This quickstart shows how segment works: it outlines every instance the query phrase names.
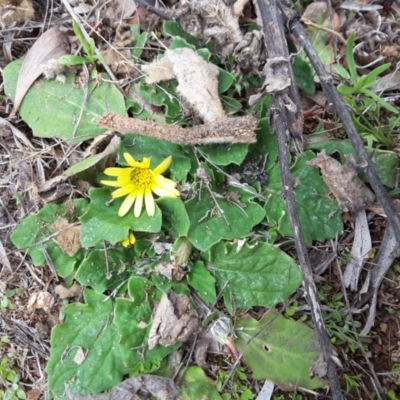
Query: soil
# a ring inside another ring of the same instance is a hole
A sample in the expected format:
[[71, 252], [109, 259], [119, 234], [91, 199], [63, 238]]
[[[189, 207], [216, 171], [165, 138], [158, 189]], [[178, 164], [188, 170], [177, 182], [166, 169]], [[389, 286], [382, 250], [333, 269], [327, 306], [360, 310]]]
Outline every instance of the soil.
[[[10, 241], [12, 231], [24, 217], [40, 210], [41, 206], [35, 195], [35, 186], [41, 165], [47, 179], [57, 164], [53, 157], [69, 151], [64, 145], [60, 145], [53, 140], [35, 138], [30, 129], [19, 117], [10, 118], [13, 103], [5, 96], [3, 84], [0, 91], [0, 208], [0, 359], [8, 359], [12, 368], [21, 378], [19, 384], [26, 392], [28, 400], [49, 399], [45, 369], [49, 354], [52, 327], [60, 323], [60, 315], [63, 305], [69, 301], [59, 296], [59, 285], [65, 284], [47, 264], [39, 268], [33, 265], [29, 257], [16, 249]], [[362, 337], [357, 334], [365, 324], [368, 316], [368, 309], [362, 307], [358, 293], [348, 293], [350, 306], [362, 311], [353, 314], [354, 326], [350, 320], [338, 322], [339, 329], [355, 341], [351, 345], [345, 341], [336, 340], [335, 346], [342, 365], [338, 372], [348, 399], [377, 399], [377, 384], [382, 386], [385, 393], [391, 391], [400, 397], [400, 266], [395, 263], [380, 286], [374, 327], [368, 336]], [[40, 0], [34, 2], [35, 18], [21, 16], [0, 32], [4, 45], [3, 50], [0, 54], [0, 68], [4, 68], [9, 61], [24, 57], [42, 31], [53, 25], [63, 26], [70, 36], [72, 48], [78, 48], [71, 29], [71, 18], [61, 1], [48, 2]], [[315, 244], [311, 250], [335, 255], [324, 271], [316, 275], [319, 291], [324, 293], [323, 306], [333, 307], [334, 297], [343, 292], [340, 275], [336, 268], [343, 268], [341, 257], [352, 247], [348, 237], [355, 230], [350, 216], [346, 223], [346, 231], [335, 245], [331, 243]], [[145, 29], [157, 30], [162, 20], [143, 7], [139, 7], [138, 11], [126, 20], [128, 24], [140, 21]], [[386, 223], [385, 218], [375, 213], [370, 225], [374, 249], [378, 249], [382, 241]], [[103, 33], [112, 41], [116, 34], [116, 25], [110, 22], [109, 6], [105, 6], [98, 21]], [[9, 4], [22, 3], [30, 9], [31, 0], [0, 0], [0, 16]], [[251, 4], [246, 6], [241, 24], [244, 24], [255, 17]], [[359, 376], [357, 387], [349, 388], [346, 384], [346, 376]], [[337, 121], [327, 118], [326, 125], [339, 132]], [[277, 398], [294, 398], [293, 395], [276, 391]], [[129, 78], [134, 73], [128, 68], [118, 69]], [[294, 316], [310, 319], [306, 311], [301, 311]], [[306, 127], [315, 128], [312, 117], [307, 122]], [[81, 301], [80, 293], [74, 293], [73, 301]], [[320, 391], [320, 398], [331, 398], [327, 394]], [[342, 296], [343, 306], [338, 307], [343, 312], [347, 309]], [[117, 59], [113, 61], [117, 68], [122, 68]], [[314, 398], [314, 396], [302, 393], [303, 398]], [[8, 123], [18, 129], [19, 133], [12, 130]], [[4, 389], [0, 372], [0, 389]], [[86, 5], [89, 9], [93, 4], [89, 0]], [[81, 2], [71, 2], [75, 7]], [[307, 303], [299, 301], [299, 307]], [[256, 385], [250, 389], [256, 392]]]

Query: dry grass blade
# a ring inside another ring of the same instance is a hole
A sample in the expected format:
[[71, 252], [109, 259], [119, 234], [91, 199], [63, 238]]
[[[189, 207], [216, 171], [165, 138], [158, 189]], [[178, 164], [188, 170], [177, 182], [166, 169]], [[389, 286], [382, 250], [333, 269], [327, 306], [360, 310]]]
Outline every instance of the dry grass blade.
[[61, 56], [69, 53], [69, 44], [66, 35], [56, 27], [46, 31], [43, 35], [42, 34], [29, 51], [26, 56], [19, 74], [14, 105], [11, 115], [12, 117], [16, 114], [23, 99], [26, 93], [34, 82], [43, 72], [43, 65], [52, 59], [57, 59]]

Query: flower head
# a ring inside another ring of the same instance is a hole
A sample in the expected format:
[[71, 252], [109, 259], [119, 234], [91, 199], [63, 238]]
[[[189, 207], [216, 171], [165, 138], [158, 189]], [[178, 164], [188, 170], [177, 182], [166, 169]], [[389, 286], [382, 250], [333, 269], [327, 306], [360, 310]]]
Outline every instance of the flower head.
[[136, 239], [132, 232], [130, 230], [128, 237], [125, 239], [121, 240], [121, 242], [120, 242], [124, 248], [128, 247], [130, 245], [135, 243]]
[[163, 161], [154, 169], [150, 169], [150, 158], [143, 158], [142, 162], [135, 161], [129, 153], [124, 153], [124, 157], [130, 167], [122, 168], [108, 168], [103, 172], [109, 176], [118, 178], [112, 181], [104, 180], [100, 182], [106, 186], [119, 187], [112, 194], [113, 198], [127, 196], [120, 207], [118, 214], [121, 217], [127, 214], [130, 208], [134, 205], [134, 213], [135, 217], [139, 217], [141, 213], [144, 201], [147, 213], [150, 217], [155, 215], [155, 205], [153, 193], [159, 196], [165, 196], [178, 197], [180, 194], [176, 187], [176, 183], [160, 175], [167, 170], [172, 160], [171, 155]]

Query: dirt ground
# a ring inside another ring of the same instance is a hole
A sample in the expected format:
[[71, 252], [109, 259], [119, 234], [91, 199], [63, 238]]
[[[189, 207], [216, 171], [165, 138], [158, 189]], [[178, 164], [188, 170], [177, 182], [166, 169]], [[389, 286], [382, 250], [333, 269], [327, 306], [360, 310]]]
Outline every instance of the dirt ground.
[[[69, 147], [52, 139], [39, 139], [34, 137], [30, 129], [18, 116], [10, 117], [13, 104], [4, 94], [4, 86], [0, 85], [0, 92], [0, 244], [0, 357], [5, 364], [0, 367], [0, 390], [5, 388], [3, 370], [14, 371], [20, 378], [19, 385], [24, 389], [28, 400], [48, 399], [45, 368], [49, 355], [51, 329], [60, 322], [60, 315], [63, 305], [68, 303], [56, 294], [56, 287], [65, 283], [48, 264], [39, 268], [35, 267], [28, 256], [17, 250], [10, 241], [12, 231], [24, 217], [40, 210], [42, 206], [35, 191], [35, 183], [41, 173], [47, 175], [58, 166], [60, 155], [69, 153]], [[347, 219], [345, 233], [335, 241], [316, 244], [309, 251], [316, 256], [316, 265], [328, 254], [333, 255], [322, 272], [315, 275], [319, 291], [324, 294], [321, 302], [323, 307], [340, 310], [344, 313], [347, 305], [355, 310], [352, 315], [353, 321], [342, 318], [328, 324], [335, 338], [335, 346], [343, 367], [338, 369], [343, 389], [347, 391], [347, 399], [377, 399], [377, 385], [381, 385], [386, 393], [393, 393], [391, 399], [400, 399], [400, 265], [396, 260], [379, 288], [375, 324], [366, 338], [352, 332], [352, 326], [358, 325], [360, 331], [368, 319], [368, 301], [357, 293], [343, 292], [339, 270], [343, 261], [339, 256], [351, 248], [351, 238], [354, 233], [354, 222], [351, 216], [343, 215]], [[0, 68], [4, 68], [10, 61], [23, 57], [44, 30], [51, 26], [59, 25], [68, 30], [73, 48], [78, 48], [71, 29], [71, 17], [61, 1], [37, 0], [31, 4], [31, 0], [0, 0], [0, 14], [3, 27], [0, 33], [3, 49], [0, 53]], [[73, 7], [81, 7], [83, 13], [93, 7], [93, 14], [87, 13], [89, 24], [101, 26], [103, 34], [113, 41], [116, 34], [116, 24], [110, 23], [112, 2], [70, 1]], [[163, 19], [142, 6], [126, 21], [130, 24], [140, 21], [145, 29], [156, 31]], [[376, 213], [370, 223], [374, 250], [380, 247], [386, 225], [386, 218]], [[304, 300], [299, 300], [295, 317], [311, 320]], [[6, 15], [6, 7], [16, 5], [24, 10], [10, 21]], [[244, 26], [254, 15], [254, 10], [249, 3], [242, 22]], [[291, 395], [277, 392], [276, 398], [295, 398]], [[311, 119], [305, 125], [311, 131], [315, 123]], [[131, 71], [122, 71], [121, 75], [128, 74], [130, 79], [135, 79]], [[336, 121], [326, 121], [326, 125], [336, 125]], [[82, 295], [78, 294], [73, 300], [80, 301]], [[321, 398], [331, 398], [320, 391]], [[302, 394], [304, 398], [315, 398], [310, 395]], [[349, 383], [352, 379], [356, 382], [353, 386]], [[47, 298], [43, 293], [51, 293]], [[79, 196], [80, 189], [74, 193]]]

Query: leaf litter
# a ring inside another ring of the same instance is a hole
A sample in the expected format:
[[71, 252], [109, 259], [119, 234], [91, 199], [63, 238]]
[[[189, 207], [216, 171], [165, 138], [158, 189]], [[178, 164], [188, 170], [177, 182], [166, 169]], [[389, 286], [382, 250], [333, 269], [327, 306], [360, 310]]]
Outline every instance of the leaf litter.
[[[207, 37], [208, 39], [212, 39], [219, 43], [222, 48], [227, 49], [227, 53], [229, 53], [231, 48], [235, 48], [236, 45], [239, 50], [240, 48], [239, 43], [241, 42], [243, 46], [243, 35], [240, 29], [239, 21], [239, 17], [243, 12], [247, 12], [242, 7], [240, 13], [239, 11], [233, 12], [230, 8], [226, 8], [226, 5], [222, 2], [216, 2], [215, 4], [207, 5], [207, 6], [202, 2], [192, 2], [193, 4], [189, 10], [190, 12], [186, 15], [195, 15], [197, 12], [196, 18], [202, 28], [204, 28], [198, 36], [200, 38]], [[349, 176], [350, 178], [348, 187], [350, 187], [354, 184], [355, 186], [359, 185], [357, 190], [353, 191], [355, 192], [349, 195], [348, 191], [342, 193], [339, 189], [335, 189], [337, 194], [331, 189], [336, 198], [340, 208], [343, 210], [354, 212], [358, 215], [364, 211], [362, 211], [367, 205], [368, 207], [372, 197], [371, 195], [372, 193], [366, 188], [366, 192], [362, 192], [362, 185], [360, 186], [356, 178], [356, 174], [352, 176], [349, 171], [345, 170], [340, 172], [339, 176]], [[36, 280], [36, 284], [42, 285], [42, 289], [46, 287], [43, 280], [45, 277], [46, 271], [43, 272], [43, 274], [36, 272], [37, 270], [30, 267], [30, 272], [34, 278], [29, 278]], [[387, 268], [391, 265], [393, 261], [393, 257], [388, 256], [389, 253], [394, 255], [392, 246], [390, 251], [386, 255], [387, 261], [384, 263]], [[378, 291], [376, 285], [379, 280], [383, 279], [383, 274], [381, 273], [379, 278], [373, 279], [374, 285], [373, 284], [374, 292], [374, 296], [377, 296]], [[61, 240], [59, 244], [61, 249], [64, 247], [64, 251], [69, 251], [70, 246], [69, 242], [74, 242], [74, 240], [70, 241], [69, 239], [66, 239], [66, 244], [65, 246], [62, 244], [63, 240]], [[354, 253], [353, 257], [359, 260], [359, 256], [365, 257], [364, 247], [360, 246], [359, 249], [359, 253]], [[222, 17], [224, 21], [219, 29], [217, 24], [215, 24], [215, 15]], [[175, 334], [169, 335], [174, 339], [166, 339], [170, 341], [172, 345], [178, 336], [186, 339], [186, 335], [179, 336], [181, 334]], [[247, 43], [249, 48], [255, 49], [258, 48], [257, 42], [252, 42], [251, 38]], [[356, 193], [359, 188], [362, 193], [364, 193], [366, 198], [360, 200], [359, 195]], [[117, 66], [114, 70], [115, 73], [129, 73], [128, 70], [120, 70], [119, 71]], [[175, 315], [175, 311], [173, 312], [168, 311], [168, 315], [173, 315], [175, 316], [171, 318], [176, 318], [178, 322], [181, 318]], [[157, 325], [161, 326], [163, 322], [162, 318], [155, 319]], [[79, 291], [73, 291], [69, 294], [72, 296], [74, 295], [79, 296]], [[227, 26], [231, 27], [235, 26], [239, 27], [239, 30], [235, 29], [227, 30]], [[187, 31], [193, 35], [197, 33], [193, 30], [190, 31], [190, 26]], [[184, 26], [185, 17], [183, 12], [181, 21]], [[247, 202], [242, 204], [244, 209], [249, 206]], [[141, 389], [147, 386], [140, 380], [142, 386]], [[158, 334], [159, 327], [157, 331], [154, 335], [156, 338]], [[156, 395], [157, 391], [151, 392], [153, 396]], [[186, 321], [187, 317], [183, 317], [181, 321]], [[229, 304], [228, 297], [230, 296], [227, 296], [225, 301]], [[361, 221], [365, 226], [365, 218]], [[255, 65], [256, 61], [252, 62], [252, 64]], [[114, 42], [115, 47], [118, 42]], [[212, 10], [211, 11], [211, 7], [216, 7]], [[60, 304], [55, 305], [59, 308]], [[118, 65], [119, 61], [114, 64]], [[157, 312], [153, 315], [157, 316]], [[174, 78], [178, 77], [175, 74]], [[355, 283], [354, 287], [358, 286]], [[197, 331], [194, 328], [193, 332]], [[25, 267], [29, 269], [28, 265]], [[85, 360], [81, 363], [84, 364]], [[198, 16], [200, 11], [200, 17]], [[383, 254], [381, 257], [385, 257]], [[36, 285], [32, 285], [32, 289], [33, 287]], [[41, 293], [39, 290], [37, 293]], [[183, 324], [186, 322], [180, 322]], [[375, 305], [377, 302], [376, 298]], [[37, 324], [39, 330], [39, 323], [38, 325]], [[123, 38], [121, 37], [121, 38], [123, 42]], [[183, 98], [183, 94], [181, 93], [181, 94]], [[323, 176], [325, 174], [322, 172]], [[240, 198], [241, 202], [243, 200]], [[258, 51], [255, 52], [258, 54]], [[363, 242], [363, 239], [360, 240]], [[362, 246], [364, 243], [361, 243]], [[235, 307], [235, 304], [232, 305]], [[234, 33], [232, 36], [232, 32]], [[60, 146], [64, 146], [63, 144]], [[357, 215], [356, 220], [357, 222]], [[131, 69], [129, 71], [133, 70]]]

